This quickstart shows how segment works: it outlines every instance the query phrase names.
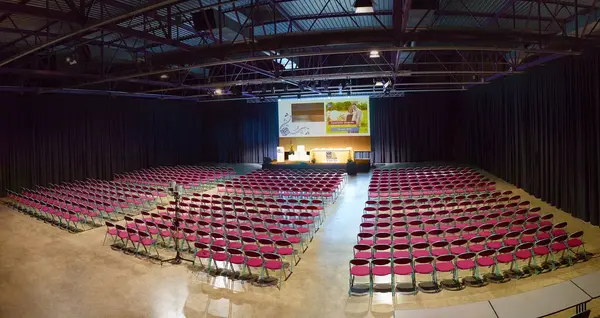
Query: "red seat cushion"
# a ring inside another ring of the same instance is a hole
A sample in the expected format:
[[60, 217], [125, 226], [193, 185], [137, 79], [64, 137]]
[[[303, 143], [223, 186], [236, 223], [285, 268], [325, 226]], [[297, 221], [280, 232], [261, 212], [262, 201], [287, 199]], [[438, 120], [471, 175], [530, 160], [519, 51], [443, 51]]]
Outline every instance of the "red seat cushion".
[[273, 253], [275, 252], [275, 248], [272, 246], [261, 246], [260, 248], [260, 252], [263, 253]]
[[504, 240], [504, 245], [509, 246], [516, 246], [520, 244], [519, 240], [515, 239], [506, 239], [508, 240]]
[[437, 271], [443, 272], [447, 272], [454, 271], [455, 268], [453, 264], [449, 262], [439, 262], [441, 263], [436, 263], [436, 267]]
[[429, 252], [426, 250], [414, 250], [412, 254], [414, 258], [429, 256], [430, 256]]
[[353, 268], [352, 266], [350, 273], [355, 276], [366, 276], [370, 275], [370, 270], [368, 266], [354, 266]]
[[266, 261], [265, 263], [265, 267], [272, 270], [277, 270], [282, 268], [283, 267], [283, 263], [280, 261]]
[[533, 250], [536, 256], [537, 255], [545, 255], [549, 254], [550, 251], [549, 250], [546, 246], [537, 246], [539, 247], [535, 247]]
[[242, 256], [237, 255], [233, 255], [231, 256], [230, 257], [229, 262], [235, 264], [243, 264], [244, 262], [244, 257]]
[[455, 255], [459, 255], [460, 254], [465, 253], [467, 252], [467, 248], [463, 246], [454, 246], [450, 248], [450, 252]]
[[146, 239], [142, 239], [141, 243], [146, 246], [147, 246], [151, 245], [155, 243], [155, 240], [150, 238], [144, 238]]
[[561, 251], [566, 249], [567, 247], [564, 243], [559, 242], [551, 244], [551, 247], [552, 251]]
[[251, 258], [246, 261], [246, 264], [251, 267], [262, 267], [263, 263], [262, 259], [255, 258]]
[[212, 257], [214, 260], [219, 261], [223, 261], [227, 260], [228, 256], [226, 253], [214, 253]]
[[375, 252], [374, 254], [374, 258], [381, 259], [390, 259], [392, 255], [392, 253], [390, 252]]
[[210, 256], [210, 252], [206, 250], [201, 250], [196, 253], [196, 257], [201, 258], [209, 258]]
[[511, 254], [501, 254], [496, 257], [497, 261], [501, 263], [509, 263], [513, 261], [514, 259], [513, 255]]
[[495, 263], [493, 259], [489, 257], [481, 257], [477, 259], [477, 264], [480, 266], [482, 266], [486, 267], [495, 265]]
[[520, 250], [515, 253], [515, 256], [520, 259], [527, 259], [531, 257], [531, 252], [528, 250]]
[[419, 264], [415, 265], [415, 272], [421, 274], [429, 274], [433, 272], [433, 266], [430, 264]]
[[254, 244], [244, 244], [243, 249], [244, 250], [249, 251], [247, 250], [253, 251], [257, 251], [258, 249], [258, 245]]
[[431, 254], [434, 256], [438, 256], [445, 255], [449, 253], [447, 249], [439, 248], [437, 249], [433, 249], [431, 250]]
[[503, 243], [501, 242], [496, 241], [494, 242], [490, 242], [486, 243], [488, 249], [500, 249], [503, 245]]
[[460, 260], [456, 262], [457, 267], [460, 269], [464, 270], [471, 269], [475, 267], [475, 262], [472, 260]]
[[381, 276], [390, 275], [392, 267], [389, 265], [385, 266], [374, 266], [372, 270], [372, 274], [376, 276]]
[[569, 247], [578, 247], [584, 244], [583, 243], [580, 239], [569, 239], [567, 243]]
[[277, 250], [277, 254], [284, 255], [292, 255], [293, 253], [293, 248], [278, 248]]

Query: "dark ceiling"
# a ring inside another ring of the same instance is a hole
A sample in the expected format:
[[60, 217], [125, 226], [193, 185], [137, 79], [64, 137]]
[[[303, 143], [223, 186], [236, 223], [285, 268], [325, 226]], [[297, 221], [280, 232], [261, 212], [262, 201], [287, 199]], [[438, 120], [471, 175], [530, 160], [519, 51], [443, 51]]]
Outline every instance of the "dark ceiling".
[[[209, 0], [178, 1], [100, 0], [0, 0], [0, 90], [42, 93], [105, 94], [204, 101], [246, 98], [255, 101], [290, 96], [323, 96], [345, 94], [367, 94], [375, 97], [398, 96], [406, 93], [467, 89], [475, 85], [484, 85], [495, 78], [510, 75], [564, 56], [580, 54], [582, 50], [599, 45], [596, 26], [600, 20], [596, 0], [443, 0], [435, 1], [403, 0], [374, 0], [374, 13], [355, 14], [352, 0], [245, 0], [241, 1]], [[369, 51], [379, 51], [379, 57], [370, 58]], [[194, 24], [194, 16], [206, 25]]]

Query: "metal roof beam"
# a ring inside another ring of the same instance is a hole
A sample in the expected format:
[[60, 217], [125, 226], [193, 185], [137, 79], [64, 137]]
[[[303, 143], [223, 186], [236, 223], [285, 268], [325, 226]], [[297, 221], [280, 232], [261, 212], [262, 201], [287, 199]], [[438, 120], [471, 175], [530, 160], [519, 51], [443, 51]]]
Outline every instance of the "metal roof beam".
[[278, 2], [274, 0], [270, 0], [270, 4], [271, 2], [275, 8], [279, 11], [282, 16], [283, 16], [289, 21], [301, 32], [305, 32], [307, 30], [301, 26], [297, 21], [293, 20], [287, 12]]
[[[79, 29], [51, 41], [49, 41], [38, 46], [9, 58], [0, 62], [0, 67], [4, 66], [14, 61], [48, 47], [77, 36], [81, 36], [91, 31], [114, 24], [132, 17], [176, 3], [183, 1], [181, 0], [162, 0], [164, 1], [150, 2], [142, 7], [122, 14], [115, 17], [111, 17], [103, 20], [98, 20]], [[22, 12], [22, 14], [26, 14], [44, 17], [48, 15], [48, 14], [55, 15], [60, 12], [47, 10], [21, 5], [2, 2], [0, 4], [0, 11], [11, 12]], [[75, 21], [79, 20], [76, 16]], [[126, 27], [123, 31], [128, 30]], [[146, 35], [145, 33], [141, 32], [142, 34]]]
[[[10, 15], [10, 13], [5, 13], [0, 16], [0, 24], [6, 20]], [[25, 5], [32, 0], [21, 0], [19, 3], [19, 5]]]
[[[69, 13], [65, 13], [54, 10], [48, 10], [40, 8], [9, 3], [4, 2], [0, 2], [0, 11], [2, 11], [45, 18], [52, 20], [54, 20], [78, 24], [81, 22], [79, 16]], [[148, 40], [148, 41], [173, 46], [185, 50], [189, 50], [193, 48], [192, 46], [173, 40], [160, 37], [153, 34], [124, 27], [114, 24], [104, 24], [98, 27], [99, 28], [119, 33], [130, 36]], [[100, 20], [89, 19], [89, 22], [93, 23], [94, 25], [103, 23]], [[84, 33], [80, 31], [90, 27], [85, 27], [75, 32]], [[0, 66], [5, 65], [0, 62]], [[166, 0], [170, 2], [175, 0]]]
[[[471, 12], [471, 14], [465, 11], [437, 11], [436, 14], [442, 16], [465, 16], [482, 17], [487, 19], [482, 22], [482, 27], [488, 25], [492, 21], [496, 21], [499, 19], [506, 19], [527, 20], [536, 21], [539, 19], [536, 17], [531, 17], [523, 15], [514, 15], [506, 13], [495, 13], [475, 12]], [[555, 21], [550, 17], [541, 17], [541, 21], [550, 22]], [[562, 22], [563, 20], [558, 19]]]
[[[19, 42], [24, 40], [24, 39], [32, 36], [39, 37], [44, 37], [48, 36], [52, 38], [60, 37], [61, 34], [45, 32], [43, 30], [52, 25], [58, 23], [58, 21], [54, 21], [36, 30], [26, 30], [22, 29], [6, 28], [0, 27], [0, 32], [15, 33], [24, 35], [20, 38], [12, 41], [0, 47], [0, 51]], [[91, 40], [85, 39], [85, 42], [95, 45], [102, 45], [122, 49], [134, 53], [139, 53], [140, 50], [133, 47], [128, 46], [115, 43], [104, 42], [96, 40]]]
[[[543, 0], [544, 3], [549, 4], [559, 5], [569, 7], [575, 7], [575, 3], [573, 2], [564, 1], [556, 0]], [[593, 5], [589, 5], [581, 4], [578, 3], [577, 7], [582, 8], [589, 9], [593, 9], [594, 7]], [[531, 2], [536, 3], [539, 1], [537, 0], [519, 0], [517, 1], [527, 2]]]
[[[578, 50], [586, 43], [593, 44], [597, 42], [548, 34], [527, 33], [504, 30], [500, 31], [464, 30], [431, 30], [401, 34], [395, 32], [378, 29], [353, 29], [355, 30], [307, 32], [263, 37], [255, 43], [231, 43], [206, 47], [197, 47], [191, 52], [185, 52], [175, 51], [153, 55], [152, 60], [154, 65], [182, 64], [186, 63], [191, 64], [197, 63], [201, 59], [205, 61], [212, 58], [223, 59], [228, 57], [233, 58], [240, 55], [247, 55], [254, 52], [286, 50], [329, 45], [362, 45], [366, 47], [378, 45], [387, 46], [391, 43], [399, 43], [415, 41], [428, 42], [444, 39], [444, 42], [464, 47], [473, 46], [483, 47], [490, 46], [517, 48], [527, 44], [535, 44], [540, 43], [573, 50]], [[420, 49], [416, 48], [402, 48], [407, 51]], [[362, 47], [365, 53], [370, 50]], [[305, 53], [297, 52], [300, 56]]]

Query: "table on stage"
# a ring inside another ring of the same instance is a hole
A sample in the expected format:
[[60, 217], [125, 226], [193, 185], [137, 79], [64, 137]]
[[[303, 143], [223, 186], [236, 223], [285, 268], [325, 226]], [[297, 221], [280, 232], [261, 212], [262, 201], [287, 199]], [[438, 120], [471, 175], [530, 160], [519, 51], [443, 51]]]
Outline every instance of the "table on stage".
[[354, 150], [350, 147], [345, 148], [315, 148], [311, 150], [311, 158], [314, 159], [316, 163], [346, 163], [348, 159], [354, 160]]

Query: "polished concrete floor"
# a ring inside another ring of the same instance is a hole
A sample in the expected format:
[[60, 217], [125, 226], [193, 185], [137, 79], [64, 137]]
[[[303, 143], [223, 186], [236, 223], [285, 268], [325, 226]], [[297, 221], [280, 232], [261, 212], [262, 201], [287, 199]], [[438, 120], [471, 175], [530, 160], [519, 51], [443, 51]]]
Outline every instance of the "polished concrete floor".
[[[335, 205], [331, 207], [323, 228], [319, 231], [290, 278], [284, 284], [281, 291], [274, 287], [259, 287], [191, 271], [187, 265], [160, 265], [112, 250], [109, 246], [102, 246], [104, 227], [77, 234], [71, 234], [0, 205], [0, 317], [187, 317], [392, 317], [394, 309], [439, 307], [486, 300], [536, 289], [600, 269], [600, 258], [542, 275], [503, 284], [492, 284], [482, 288], [468, 288], [459, 292], [444, 291], [437, 294], [397, 295], [395, 301], [389, 293], [376, 293], [372, 299], [362, 296], [347, 297], [348, 265], [367, 193], [368, 175], [363, 174], [350, 179], [343, 193]], [[555, 221], [568, 220], [570, 231], [584, 229], [588, 250], [600, 254], [600, 230], [557, 210], [503, 182], [499, 188], [514, 190], [556, 215]]]

